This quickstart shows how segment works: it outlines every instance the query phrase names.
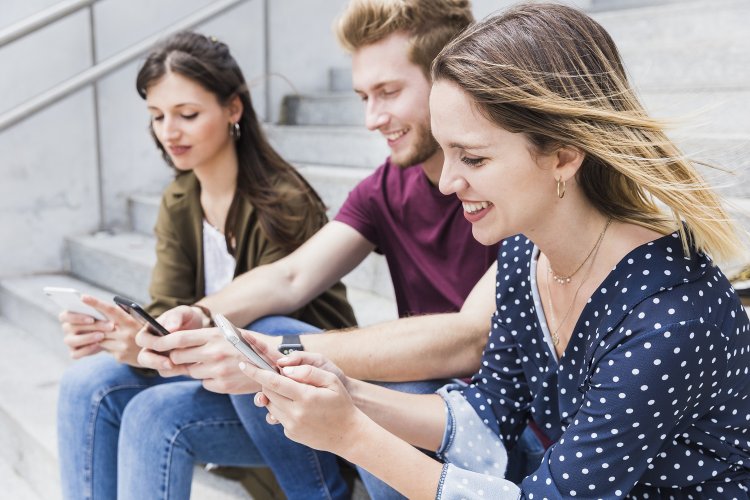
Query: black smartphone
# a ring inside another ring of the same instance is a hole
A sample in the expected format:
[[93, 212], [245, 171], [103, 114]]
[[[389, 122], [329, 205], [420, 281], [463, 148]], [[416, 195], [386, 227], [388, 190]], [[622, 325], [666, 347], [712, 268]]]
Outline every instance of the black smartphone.
[[116, 304], [138, 321], [143, 324], [147, 325], [149, 331], [155, 335], [164, 336], [169, 334], [170, 332], [157, 322], [150, 314], [146, 312], [144, 308], [136, 302], [130, 299], [120, 296], [115, 296], [113, 299]]

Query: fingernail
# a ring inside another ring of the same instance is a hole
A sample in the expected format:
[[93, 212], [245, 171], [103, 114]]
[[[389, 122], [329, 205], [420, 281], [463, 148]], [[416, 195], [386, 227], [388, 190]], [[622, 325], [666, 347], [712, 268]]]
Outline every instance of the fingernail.
[[245, 370], [246, 366], [245, 362], [241, 361], [240, 360], [239, 365], [240, 370]]
[[297, 368], [296, 366], [290, 366], [286, 367], [283, 367], [283, 371], [285, 375], [291, 375], [295, 373]]
[[254, 403], [256, 406], [260, 406], [260, 393], [256, 393], [254, 397]]

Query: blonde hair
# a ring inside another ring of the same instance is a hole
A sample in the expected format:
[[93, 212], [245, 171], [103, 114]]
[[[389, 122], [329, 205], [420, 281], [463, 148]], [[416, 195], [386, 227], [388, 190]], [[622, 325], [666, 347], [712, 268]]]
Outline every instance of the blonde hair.
[[[573, 146], [585, 151], [585, 158], [576, 178], [588, 199], [603, 213], [621, 221], [633, 223], [665, 234], [679, 230], [686, 254], [691, 247], [718, 260], [730, 260], [743, 252], [737, 233], [719, 198], [708, 186], [692, 164], [668, 138], [661, 123], [648, 117], [629, 84], [617, 48], [608, 33], [595, 21], [576, 9], [555, 4], [523, 4], [474, 25], [454, 40], [437, 56], [432, 67], [432, 81], [445, 80], [454, 83], [471, 97], [480, 113], [494, 123], [512, 132], [524, 133], [538, 152], [547, 152], [563, 145]], [[657, 200], [667, 206], [670, 213], [666, 215], [657, 204]]]
[[422, 69], [426, 77], [429, 77], [430, 66], [434, 58], [449, 41], [473, 21], [470, 0], [352, 0], [335, 24], [335, 31], [340, 44], [349, 52], [354, 52], [362, 47], [379, 41], [394, 33], [403, 32], [409, 34], [409, 60]]

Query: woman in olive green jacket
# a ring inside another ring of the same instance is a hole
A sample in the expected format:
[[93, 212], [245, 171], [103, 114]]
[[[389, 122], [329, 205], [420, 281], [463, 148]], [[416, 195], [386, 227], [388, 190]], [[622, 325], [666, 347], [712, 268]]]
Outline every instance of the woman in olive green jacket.
[[[244, 77], [225, 44], [194, 33], [185, 32], [172, 36], [150, 54], [137, 76], [137, 89], [151, 113], [151, 132], [167, 163], [176, 170], [176, 178], [164, 192], [155, 229], [157, 261], [152, 275], [150, 313], [157, 315], [180, 304], [190, 305], [227, 285], [235, 276], [289, 254], [326, 223], [325, 207], [315, 191], [268, 143], [253, 109]], [[194, 461], [215, 462], [230, 465], [260, 465], [264, 462], [250, 442], [228, 396], [204, 390], [200, 381], [185, 377], [165, 378], [138, 368], [135, 335], [141, 326], [116, 307], [90, 296], [83, 299], [106, 315], [110, 321], [96, 321], [82, 315], [63, 313], [60, 317], [72, 357], [85, 358], [71, 366], [61, 383], [58, 411], [58, 434], [64, 498], [188, 498]], [[319, 329], [351, 327], [355, 322], [343, 285], [339, 282], [291, 316]], [[168, 439], [168, 453], [164, 456], [162, 446], [144, 437], [144, 430], [159, 430], [188, 439], [187, 445], [175, 437]], [[177, 392], [185, 395], [143, 422], [138, 420]], [[136, 464], [147, 464], [147, 474], [134, 474]], [[101, 351], [107, 351], [112, 356], [88, 356]], [[189, 454], [178, 453], [187, 446], [192, 448]], [[166, 463], [153, 463], [165, 457]]]

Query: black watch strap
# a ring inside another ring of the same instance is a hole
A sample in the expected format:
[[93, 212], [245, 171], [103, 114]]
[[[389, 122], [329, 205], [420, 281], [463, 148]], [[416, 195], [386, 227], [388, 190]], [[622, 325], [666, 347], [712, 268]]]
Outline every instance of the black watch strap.
[[294, 351], [303, 351], [304, 347], [301, 342], [300, 336], [296, 334], [290, 335], [283, 335], [281, 343], [278, 347], [278, 351], [285, 355], [287, 355]]

